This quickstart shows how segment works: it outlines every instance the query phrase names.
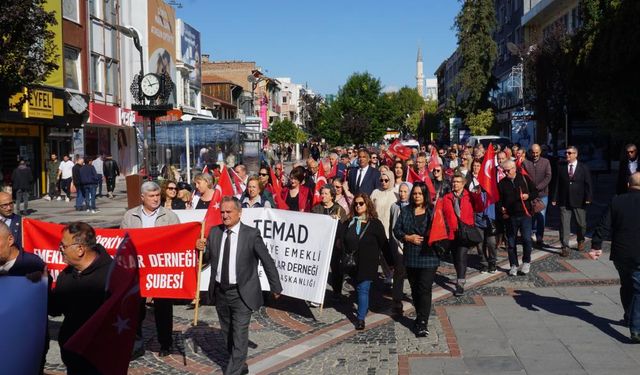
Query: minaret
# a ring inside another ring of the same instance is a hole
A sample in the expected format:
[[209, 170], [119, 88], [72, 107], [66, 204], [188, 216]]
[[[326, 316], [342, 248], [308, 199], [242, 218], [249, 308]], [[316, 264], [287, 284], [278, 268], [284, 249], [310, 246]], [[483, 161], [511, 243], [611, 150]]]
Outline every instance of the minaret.
[[423, 64], [423, 60], [422, 56], [421, 49], [422, 48], [418, 47], [417, 61], [416, 68], [417, 66], [416, 84], [416, 88], [420, 96], [424, 98], [424, 85]]

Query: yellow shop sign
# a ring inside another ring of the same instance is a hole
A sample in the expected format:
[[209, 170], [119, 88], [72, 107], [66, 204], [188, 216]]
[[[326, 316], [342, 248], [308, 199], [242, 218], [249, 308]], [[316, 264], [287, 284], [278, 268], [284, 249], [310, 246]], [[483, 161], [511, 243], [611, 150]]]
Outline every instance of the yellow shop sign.
[[[58, 98], [54, 98], [52, 91], [37, 89], [31, 91], [31, 99], [21, 107], [24, 118], [38, 118], [53, 119], [54, 115], [59, 116], [64, 116], [63, 100]], [[10, 99], [11, 103], [16, 103], [27, 93], [20, 93], [15, 95]]]

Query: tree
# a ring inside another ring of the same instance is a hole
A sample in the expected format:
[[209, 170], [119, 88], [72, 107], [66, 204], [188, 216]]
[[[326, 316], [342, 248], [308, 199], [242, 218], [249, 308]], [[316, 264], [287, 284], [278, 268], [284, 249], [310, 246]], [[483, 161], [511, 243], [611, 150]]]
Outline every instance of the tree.
[[472, 135], [484, 135], [488, 134], [490, 128], [494, 125], [495, 121], [495, 117], [493, 109], [489, 108], [485, 110], [480, 110], [475, 114], [471, 114], [467, 116], [466, 121], [466, 125], [470, 128]]
[[321, 119], [321, 114], [323, 102], [323, 99], [321, 95], [313, 94], [303, 89], [300, 96], [301, 105], [300, 110], [300, 117], [303, 121], [304, 127], [311, 137], [316, 138], [321, 138], [318, 129]]
[[[3, 0], [2, 10], [0, 16], [0, 111], [7, 110], [9, 106], [9, 98], [24, 88], [30, 89], [35, 85], [43, 83], [52, 70], [59, 68], [55, 61], [58, 56], [55, 52], [54, 33], [48, 29], [48, 25], [57, 25], [54, 12], [46, 12], [43, 7], [44, 0]], [[21, 107], [29, 98], [24, 96], [16, 107]]]
[[284, 120], [276, 119], [271, 125], [268, 131], [268, 135], [270, 142], [279, 144], [288, 143], [297, 143], [301, 142], [305, 140], [306, 136], [302, 130], [298, 128], [295, 124], [288, 119]]
[[418, 139], [421, 143], [426, 143], [431, 141], [431, 133], [440, 133], [440, 124], [441, 118], [438, 112], [438, 105], [437, 100], [429, 100], [425, 102], [421, 111], [423, 114], [422, 118], [418, 126], [416, 131]]
[[340, 90], [335, 100], [330, 107], [323, 111], [320, 129], [321, 136], [331, 143], [336, 144], [344, 144], [349, 143], [360, 144], [376, 142], [382, 139], [386, 131], [386, 125], [390, 120], [390, 104], [383, 99], [381, 81], [365, 71], [365, 73], [355, 73], [350, 76], [345, 84]]
[[460, 84], [460, 89], [463, 99], [461, 106], [464, 116], [476, 113], [478, 109], [485, 109], [490, 107], [488, 96], [492, 83], [492, 72], [497, 54], [497, 46], [493, 38], [493, 32], [496, 26], [494, 0], [460, 0], [464, 2], [462, 8], [455, 20], [455, 26], [457, 30], [458, 46], [461, 56], [462, 64], [456, 79]]
[[421, 118], [421, 109], [424, 104], [424, 100], [417, 91], [416, 89], [405, 86], [400, 89], [399, 91], [385, 94], [384, 98], [390, 106], [391, 113], [389, 115], [391, 118], [390, 124], [394, 125], [402, 134], [411, 133], [415, 133], [417, 126]]

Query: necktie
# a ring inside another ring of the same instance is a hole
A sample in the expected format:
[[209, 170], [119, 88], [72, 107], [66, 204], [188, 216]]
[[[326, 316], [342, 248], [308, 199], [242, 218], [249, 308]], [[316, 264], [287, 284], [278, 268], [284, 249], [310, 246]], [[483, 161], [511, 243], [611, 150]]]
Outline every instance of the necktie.
[[573, 178], [574, 175], [573, 164], [569, 164], [569, 177], [572, 178]]
[[221, 279], [220, 283], [223, 289], [228, 288], [229, 286], [229, 268], [230, 248], [231, 236], [232, 232], [230, 229], [226, 231], [227, 236], [224, 245], [221, 274]]
[[357, 177], [356, 186], [356, 190], [360, 190], [357, 188], [359, 188], [361, 183], [364, 172], [363, 169], [360, 169]]

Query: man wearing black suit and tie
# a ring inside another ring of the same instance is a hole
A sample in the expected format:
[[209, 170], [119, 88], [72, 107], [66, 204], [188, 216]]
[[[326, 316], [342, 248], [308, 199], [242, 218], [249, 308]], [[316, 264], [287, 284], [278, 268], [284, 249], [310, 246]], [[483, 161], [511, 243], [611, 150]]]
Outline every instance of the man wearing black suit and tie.
[[251, 314], [263, 304], [263, 298], [257, 268], [259, 260], [262, 264], [272, 292], [277, 299], [282, 290], [276, 266], [268, 251], [258, 230], [240, 222], [241, 212], [241, 203], [236, 197], [223, 197], [221, 204], [221, 212], [223, 224], [212, 228], [206, 240], [201, 239], [196, 242], [196, 248], [200, 251], [204, 251], [203, 262], [211, 265], [212, 269], [209, 287], [209, 296], [215, 305], [224, 339], [230, 357], [224, 375], [248, 374], [246, 362], [248, 347], [248, 332]]
[[370, 196], [373, 190], [381, 188], [380, 177], [380, 172], [369, 165], [370, 155], [366, 149], [360, 149], [358, 152], [358, 168], [352, 168], [349, 172], [348, 180], [349, 190], [354, 194], [361, 192], [365, 193]]
[[14, 203], [11, 194], [4, 192], [0, 192], [0, 221], [6, 224], [9, 228], [14, 239], [14, 244], [20, 249], [22, 249], [22, 216], [14, 213]]
[[566, 152], [566, 164], [562, 164], [558, 166], [558, 176], [553, 196], [552, 205], [560, 205], [561, 220], [560, 233], [562, 247], [561, 256], [565, 257], [569, 255], [569, 238], [571, 226], [571, 221], [572, 215], [575, 219], [578, 227], [577, 233], [578, 251], [584, 251], [585, 246], [584, 244], [586, 229], [586, 206], [590, 204], [592, 200], [592, 182], [589, 168], [586, 164], [578, 161], [578, 151], [576, 147], [570, 145]]

